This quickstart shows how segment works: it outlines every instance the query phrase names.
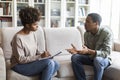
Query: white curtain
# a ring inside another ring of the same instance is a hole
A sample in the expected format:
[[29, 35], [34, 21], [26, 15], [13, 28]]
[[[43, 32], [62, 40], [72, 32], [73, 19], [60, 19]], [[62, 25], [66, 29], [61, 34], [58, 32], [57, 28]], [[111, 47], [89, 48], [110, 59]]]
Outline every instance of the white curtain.
[[111, 14], [112, 12], [111, 17], [111, 23], [110, 26], [111, 24], [111, 29], [112, 29], [114, 34], [114, 38], [119, 40], [120, 42], [120, 0], [112, 0], [112, 9]]
[[102, 21], [103, 19], [102, 24], [103, 25], [107, 25], [112, 29], [114, 36], [115, 39], [120, 40], [120, 0], [91, 0], [90, 2], [91, 6], [90, 4], [91, 8], [90, 6], [90, 12], [95, 12], [99, 13], [102, 17]]

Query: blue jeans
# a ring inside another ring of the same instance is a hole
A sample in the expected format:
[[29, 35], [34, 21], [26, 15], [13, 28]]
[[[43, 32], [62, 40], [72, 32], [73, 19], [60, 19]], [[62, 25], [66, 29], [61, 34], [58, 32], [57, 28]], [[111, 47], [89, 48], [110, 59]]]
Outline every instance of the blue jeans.
[[43, 60], [39, 60], [32, 62], [24, 64], [18, 64], [13, 67], [12, 70], [14, 70], [14, 71], [26, 76], [30, 76], [39, 75], [40, 79], [41, 80], [51, 80], [51, 79], [53, 75], [59, 68], [59, 64], [55, 61], [54, 61], [51, 59], [47, 59]]
[[105, 68], [106, 68], [110, 65], [109, 60], [108, 58], [96, 57], [93, 59], [92, 59], [87, 55], [74, 54], [71, 58], [72, 63], [72, 67], [76, 78], [76, 80], [86, 80], [86, 78], [84, 70], [83, 65], [88, 65], [93, 66], [94, 72], [94, 80], [102, 80], [103, 73]]

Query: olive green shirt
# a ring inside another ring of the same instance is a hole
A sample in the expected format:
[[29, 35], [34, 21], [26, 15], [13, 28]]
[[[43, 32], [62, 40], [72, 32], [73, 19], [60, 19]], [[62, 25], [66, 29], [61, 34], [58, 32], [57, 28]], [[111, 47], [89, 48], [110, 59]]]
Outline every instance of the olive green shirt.
[[85, 32], [84, 37], [85, 44], [88, 48], [96, 51], [96, 55], [95, 56], [89, 55], [92, 56], [93, 58], [96, 57], [103, 57], [104, 58], [109, 57], [110, 53], [111, 55], [113, 40], [113, 36], [112, 32], [109, 28], [105, 26], [106, 27], [99, 27], [99, 28], [98, 32], [94, 35], [89, 32]]

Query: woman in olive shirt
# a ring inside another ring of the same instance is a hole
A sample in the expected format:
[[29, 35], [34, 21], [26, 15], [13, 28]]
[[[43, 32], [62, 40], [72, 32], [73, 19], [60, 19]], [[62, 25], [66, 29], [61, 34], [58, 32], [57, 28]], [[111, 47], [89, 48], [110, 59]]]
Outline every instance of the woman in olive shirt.
[[59, 66], [59, 64], [55, 61], [51, 59], [40, 60], [38, 59], [50, 56], [49, 52], [45, 51], [46, 52], [40, 52], [38, 48], [37, 42], [37, 38], [34, 32], [37, 30], [38, 26], [38, 22], [40, 19], [40, 14], [39, 10], [36, 9], [31, 7], [27, 7], [25, 8], [20, 10], [19, 15], [19, 16], [24, 27], [20, 31], [16, 33], [11, 43], [13, 53], [11, 59], [11, 69], [14, 70], [14, 71], [26, 76], [30, 76], [39, 75], [41, 77], [40, 80], [51, 80], [52, 75], [58, 70]]

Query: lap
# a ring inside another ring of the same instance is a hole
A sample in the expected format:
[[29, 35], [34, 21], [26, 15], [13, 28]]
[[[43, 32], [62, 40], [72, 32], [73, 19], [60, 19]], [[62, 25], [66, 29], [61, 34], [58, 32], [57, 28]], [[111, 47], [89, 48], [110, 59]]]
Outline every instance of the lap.
[[28, 63], [24, 64], [18, 64], [16, 65], [11, 69], [21, 74], [26, 75], [36, 75], [42, 72], [45, 68], [47, 66], [51, 63], [54, 64], [54, 61], [50, 59], [47, 59], [43, 60], [39, 60]]
[[73, 56], [72, 54], [72, 59], [71, 57], [72, 61], [78, 62], [76, 63], [81, 63], [85, 65], [93, 65], [93, 60], [91, 60], [91, 58], [87, 55], [78, 54], [74, 54]]

